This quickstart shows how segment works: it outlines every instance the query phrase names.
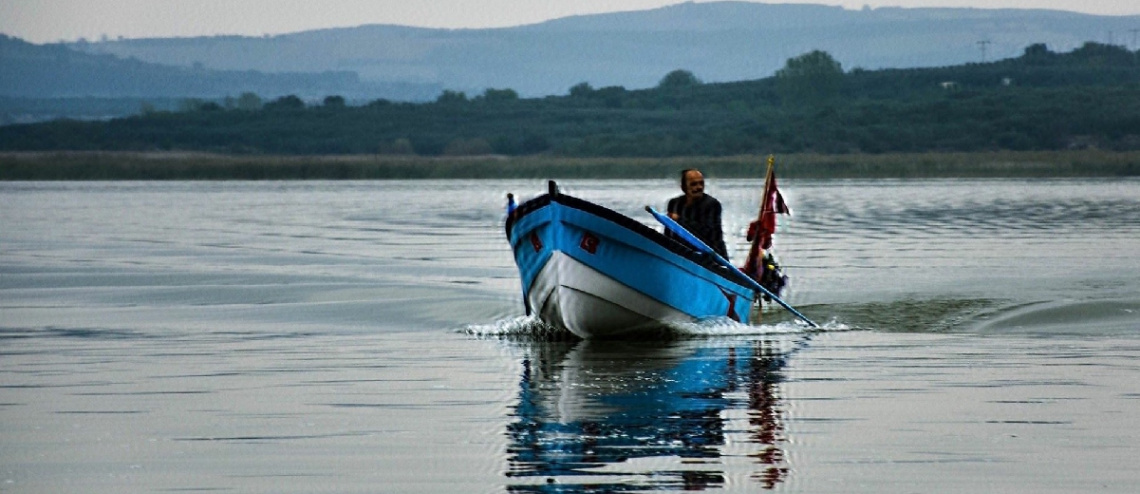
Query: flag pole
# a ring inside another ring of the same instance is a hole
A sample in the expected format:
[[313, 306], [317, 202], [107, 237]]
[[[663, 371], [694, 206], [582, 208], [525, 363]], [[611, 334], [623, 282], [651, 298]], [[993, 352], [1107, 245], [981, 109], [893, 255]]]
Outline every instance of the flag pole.
[[[757, 219], [762, 222], [764, 219], [763, 215], [766, 213], [766, 209], [769, 205], [769, 196], [771, 192], [771, 184], [774, 171], [774, 155], [769, 155], [767, 161], [767, 166], [763, 194], [761, 198], [760, 211]], [[757, 234], [754, 238], [754, 243], [760, 243], [760, 236]], [[767, 214], [775, 214], [775, 211], [767, 211]]]

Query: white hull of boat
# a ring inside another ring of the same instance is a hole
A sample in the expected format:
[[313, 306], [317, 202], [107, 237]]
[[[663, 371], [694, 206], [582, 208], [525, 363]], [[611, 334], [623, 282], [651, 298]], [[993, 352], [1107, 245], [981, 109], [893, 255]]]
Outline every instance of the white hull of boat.
[[665, 325], [671, 322], [692, 322], [692, 317], [641, 293], [609, 277], [559, 251], [554, 251], [538, 274], [528, 294], [530, 305], [543, 321], [570, 332], [582, 338], [611, 337]]

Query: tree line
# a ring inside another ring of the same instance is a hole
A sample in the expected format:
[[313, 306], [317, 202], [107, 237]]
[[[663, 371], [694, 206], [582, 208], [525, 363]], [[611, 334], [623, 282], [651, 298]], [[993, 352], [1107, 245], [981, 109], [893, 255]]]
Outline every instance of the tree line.
[[1019, 58], [949, 67], [847, 71], [827, 52], [813, 51], [791, 59], [772, 78], [728, 83], [705, 83], [687, 69], [667, 73], [656, 87], [636, 91], [616, 86], [596, 88], [585, 82], [572, 86], [565, 95], [523, 99], [512, 89], [488, 89], [474, 96], [448, 90], [429, 103], [405, 103], [380, 99], [354, 106], [336, 94], [310, 104], [295, 95], [264, 101], [252, 92], [221, 100], [186, 100], [177, 111], [146, 111], [137, 116], [102, 122], [61, 121], [0, 127], [0, 150], [34, 150], [201, 151], [234, 154], [382, 154], [435, 156], [528, 155], [640, 157], [719, 156], [760, 153], [859, 153], [1077, 149], [1140, 150], [1140, 54], [1118, 46], [1090, 43], [1068, 53], [1054, 53], [1042, 45], [1028, 46]]

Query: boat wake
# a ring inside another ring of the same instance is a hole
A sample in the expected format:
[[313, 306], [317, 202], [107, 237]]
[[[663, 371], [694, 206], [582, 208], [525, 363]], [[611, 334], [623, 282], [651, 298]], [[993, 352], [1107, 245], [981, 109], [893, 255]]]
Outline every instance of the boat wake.
[[675, 324], [670, 327], [682, 336], [707, 337], [756, 335], [791, 334], [813, 333], [839, 331], [847, 331], [853, 329], [847, 325], [834, 320], [821, 324], [817, 327], [812, 327], [803, 322], [796, 320], [788, 320], [770, 324], [760, 324], [756, 325], [744, 324], [725, 318], [716, 318], [690, 323]]
[[511, 339], [518, 338], [555, 341], [576, 339], [578, 338], [567, 331], [563, 331], [544, 323], [535, 316], [514, 316], [483, 324], [471, 324], [463, 327], [460, 331], [473, 336]]
[[[733, 336], [795, 334], [847, 331], [856, 329], [834, 319], [814, 328], [798, 321], [783, 321], [772, 324], [749, 325], [740, 323], [727, 318], [711, 318], [689, 323], [672, 323], [667, 325], [630, 334], [628, 338], [639, 339], [649, 335], [671, 338], [699, 338]], [[533, 316], [516, 316], [502, 319], [484, 324], [473, 324], [463, 327], [461, 331], [472, 336], [494, 338], [561, 341], [559, 340], [575, 340], [580, 339], [571, 333], [548, 325]]]

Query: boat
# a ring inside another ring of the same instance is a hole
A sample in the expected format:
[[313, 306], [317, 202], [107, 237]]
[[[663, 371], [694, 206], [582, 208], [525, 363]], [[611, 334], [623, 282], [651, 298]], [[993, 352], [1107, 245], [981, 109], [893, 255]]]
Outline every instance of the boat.
[[612, 338], [673, 325], [723, 318], [747, 324], [757, 295], [757, 284], [714, 253], [696, 249], [624, 215], [594, 203], [560, 192], [556, 183], [550, 180], [546, 193], [515, 206], [510, 206], [505, 228], [520, 274], [526, 312], [554, 328], [567, 331], [582, 338]]

